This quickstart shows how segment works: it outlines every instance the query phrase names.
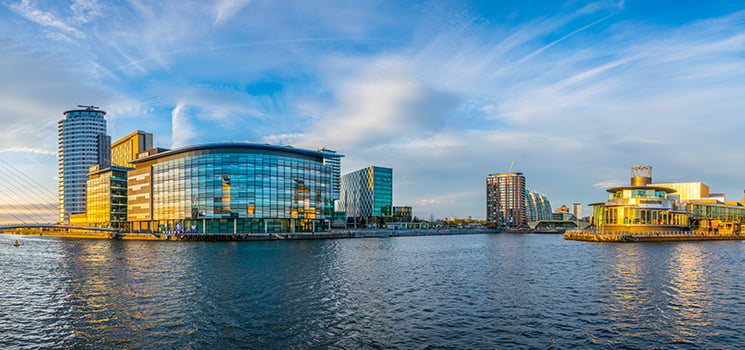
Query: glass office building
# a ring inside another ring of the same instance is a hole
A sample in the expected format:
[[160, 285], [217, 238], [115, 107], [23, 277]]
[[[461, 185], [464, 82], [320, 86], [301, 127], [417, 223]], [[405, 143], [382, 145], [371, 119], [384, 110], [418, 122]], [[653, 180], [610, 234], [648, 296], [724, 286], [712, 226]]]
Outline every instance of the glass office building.
[[339, 205], [339, 209], [346, 212], [348, 218], [354, 217], [361, 218], [391, 216], [392, 200], [392, 169], [374, 166], [370, 166], [345, 175], [341, 177], [341, 189]]
[[135, 169], [129, 172], [128, 191], [128, 217], [134, 231], [176, 231], [200, 233], [245, 233], [308, 232], [328, 230], [334, 209], [334, 167], [324, 160], [331, 157], [338, 159], [343, 156], [332, 153], [261, 144], [241, 143], [221, 143], [186, 147], [145, 156], [131, 162]]
[[86, 191], [87, 195], [87, 215], [86, 220], [88, 225], [96, 227], [114, 228], [127, 229], [127, 172], [130, 168], [114, 166], [100, 170], [100, 166], [93, 166], [89, 174], [89, 178]]

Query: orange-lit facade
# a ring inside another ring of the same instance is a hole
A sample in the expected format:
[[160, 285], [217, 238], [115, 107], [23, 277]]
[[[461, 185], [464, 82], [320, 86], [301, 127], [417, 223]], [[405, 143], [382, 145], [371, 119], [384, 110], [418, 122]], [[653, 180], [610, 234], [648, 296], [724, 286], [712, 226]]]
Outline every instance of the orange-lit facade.
[[111, 148], [111, 164], [118, 166], [123, 166], [128, 167], [130, 161], [136, 160], [139, 153], [153, 148], [153, 134], [140, 130], [138, 130], [112, 143]]
[[676, 210], [676, 200], [667, 196], [677, 191], [671, 188], [650, 185], [652, 181], [652, 167], [644, 165], [632, 166], [631, 173], [631, 186], [611, 188], [607, 190], [609, 197], [608, 202], [591, 204], [593, 208], [593, 224], [597, 230], [604, 232], [649, 232], [672, 231], [685, 231], [689, 229], [689, 213], [684, 210]]

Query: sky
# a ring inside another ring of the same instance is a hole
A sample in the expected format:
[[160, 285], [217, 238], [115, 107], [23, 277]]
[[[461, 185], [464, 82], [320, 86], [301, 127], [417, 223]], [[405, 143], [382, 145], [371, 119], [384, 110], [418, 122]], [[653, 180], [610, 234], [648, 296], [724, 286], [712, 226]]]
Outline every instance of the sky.
[[394, 168], [394, 205], [410, 205], [418, 217], [485, 217], [485, 178], [492, 173], [515, 171], [524, 173], [529, 189], [546, 194], [553, 208], [574, 203], [588, 204], [607, 200], [606, 187], [628, 184], [631, 165], [652, 165], [654, 182], [703, 182], [732, 200], [741, 200], [745, 184], [745, 151], [745, 1], [438, 1], [236, 0], [196, 1], [0, 0], [0, 157], [55, 194], [57, 169], [57, 121], [77, 104], [96, 105], [107, 112], [109, 134], [115, 140], [137, 129], [153, 132], [156, 146], [168, 148], [223, 141], [248, 141], [316, 149], [324, 146], [342, 153], [342, 174], [372, 165]]

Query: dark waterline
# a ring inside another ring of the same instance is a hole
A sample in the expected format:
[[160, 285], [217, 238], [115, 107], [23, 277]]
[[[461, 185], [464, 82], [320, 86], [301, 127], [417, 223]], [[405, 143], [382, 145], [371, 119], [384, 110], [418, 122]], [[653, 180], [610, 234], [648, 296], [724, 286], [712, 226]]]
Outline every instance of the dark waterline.
[[692, 242], [629, 244], [601, 244], [563, 240], [560, 235], [494, 235], [408, 237], [302, 241], [240, 242], [165, 242], [93, 240], [0, 235], [0, 348], [416, 348], [738, 348], [745, 344], [745, 285], [741, 267], [745, 265], [745, 242]]

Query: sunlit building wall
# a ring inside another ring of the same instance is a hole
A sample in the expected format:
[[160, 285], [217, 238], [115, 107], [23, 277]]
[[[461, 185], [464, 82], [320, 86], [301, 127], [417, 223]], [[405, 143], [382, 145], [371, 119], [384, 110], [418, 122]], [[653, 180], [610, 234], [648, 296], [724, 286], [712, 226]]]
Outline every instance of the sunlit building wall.
[[341, 176], [341, 186], [340, 199], [338, 209], [345, 212], [348, 217], [374, 217], [391, 216], [392, 200], [393, 196], [392, 189], [392, 169], [383, 167], [371, 166]]
[[87, 224], [94, 227], [115, 228], [127, 228], [127, 172], [129, 168], [113, 166], [103, 169], [98, 166], [95, 166], [90, 169], [89, 178], [86, 191], [87, 193]]
[[222, 143], [186, 147], [157, 153], [144, 152], [141, 158], [130, 162], [136, 168], [128, 173], [128, 217], [134, 231], [170, 231], [240, 233], [319, 231], [328, 229], [333, 215], [333, 166], [323, 162], [326, 157], [342, 157], [334, 153], [260, 144], [242, 143]]
[[664, 187], [673, 189], [675, 192], [674, 194], [679, 196], [681, 202], [686, 202], [693, 199], [704, 199], [709, 197], [710, 193], [709, 186], [700, 182], [688, 182], [686, 183], [662, 183], [652, 184], [652, 186]]
[[153, 134], [140, 130], [138, 130], [112, 143], [111, 150], [112, 164], [114, 165], [128, 167], [130, 161], [136, 160], [139, 153], [153, 148]]
[[487, 196], [487, 223], [504, 227], [517, 227], [526, 226], [527, 222], [526, 189], [525, 177], [519, 172], [514, 173], [505, 173], [491, 174], [486, 178]]
[[593, 208], [593, 225], [599, 230], [607, 232], [648, 232], [671, 231], [683, 231], [689, 228], [689, 213], [684, 210], [676, 210], [675, 201], [667, 196], [676, 193], [675, 189], [651, 184], [652, 174], [652, 166], [633, 166], [631, 172], [631, 185], [607, 189], [609, 196], [608, 202], [590, 204]]
[[108, 166], [111, 160], [111, 142], [110, 137], [106, 135], [106, 121], [104, 117], [106, 112], [97, 109], [93, 106], [80, 106], [81, 109], [64, 111], [64, 118], [58, 122], [58, 153], [59, 169], [58, 173], [59, 183], [59, 221], [63, 223], [69, 223], [70, 214], [86, 213], [86, 186], [89, 168], [95, 165]]

